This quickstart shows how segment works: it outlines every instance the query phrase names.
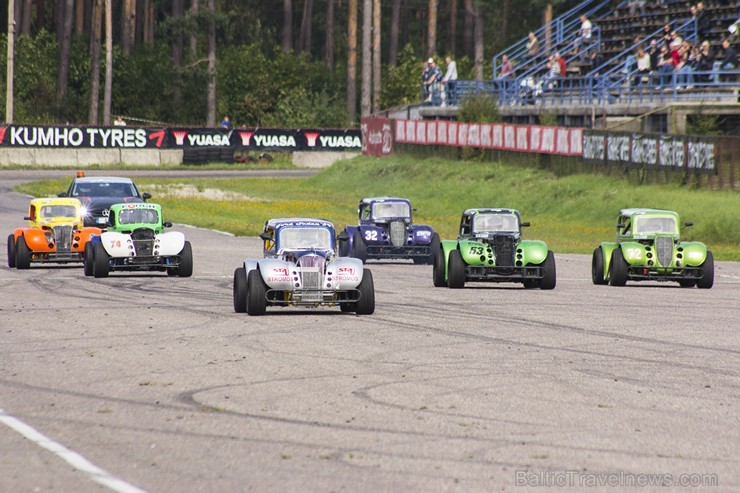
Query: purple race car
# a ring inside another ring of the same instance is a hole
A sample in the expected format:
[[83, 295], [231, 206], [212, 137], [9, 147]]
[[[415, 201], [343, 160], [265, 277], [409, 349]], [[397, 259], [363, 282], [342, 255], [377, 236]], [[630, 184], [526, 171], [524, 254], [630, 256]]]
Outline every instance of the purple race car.
[[411, 203], [408, 199], [393, 197], [362, 198], [358, 207], [359, 226], [347, 226], [338, 237], [340, 256], [349, 256], [365, 261], [371, 259], [412, 259], [415, 264], [433, 264], [435, 252], [440, 248], [439, 236], [430, 225], [413, 224]]

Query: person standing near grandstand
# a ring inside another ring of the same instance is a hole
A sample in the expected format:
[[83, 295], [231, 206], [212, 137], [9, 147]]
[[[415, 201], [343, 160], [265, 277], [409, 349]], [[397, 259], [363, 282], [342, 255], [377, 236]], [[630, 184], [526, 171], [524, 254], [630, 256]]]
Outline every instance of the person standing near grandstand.
[[698, 2], [696, 5], [696, 11], [695, 18], [697, 35], [697, 39], [702, 39], [706, 36], [710, 29], [710, 20], [709, 15], [705, 9], [703, 2]]
[[528, 62], [532, 61], [538, 56], [540, 52], [539, 41], [534, 32], [530, 32], [528, 36], [529, 40], [526, 45], [527, 52], [528, 56]]
[[632, 84], [633, 87], [641, 84], [644, 76], [648, 76], [650, 72], [651, 68], [651, 57], [642, 47], [638, 47], [635, 57], [636, 65], [636, 72], [633, 79]]
[[456, 91], [456, 87], [458, 76], [456, 66], [456, 62], [448, 55], [445, 59], [447, 66], [446, 72], [442, 80], [445, 87], [447, 105], [456, 106], [457, 102]]
[[737, 51], [732, 47], [729, 38], [722, 41], [722, 47], [724, 51], [723, 58], [719, 61], [714, 62], [713, 73], [714, 71], [714, 82], [719, 85], [720, 81], [720, 71], [733, 71], [737, 66]]

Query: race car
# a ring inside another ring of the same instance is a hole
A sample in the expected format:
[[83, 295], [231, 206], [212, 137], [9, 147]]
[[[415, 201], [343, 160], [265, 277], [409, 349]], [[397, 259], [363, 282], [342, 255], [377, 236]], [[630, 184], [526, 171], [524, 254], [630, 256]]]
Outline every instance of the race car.
[[431, 226], [423, 224], [414, 224], [412, 220], [412, 208], [409, 199], [394, 197], [373, 197], [361, 199], [358, 207], [359, 225], [346, 227], [338, 237], [339, 255], [357, 258], [364, 262], [371, 259], [411, 259], [418, 264], [431, 264], [440, 242], [438, 235]]
[[521, 227], [530, 227], [530, 223], [521, 221], [518, 210], [503, 208], [466, 209], [462, 214], [458, 240], [443, 240], [433, 263], [433, 284], [437, 287], [463, 288], [466, 282], [514, 282], [521, 283], [527, 288], [553, 289], [556, 285], [556, 267], [554, 255], [543, 241], [522, 239]]
[[346, 257], [337, 257], [335, 251], [335, 229], [332, 223], [323, 219], [307, 218], [280, 218], [268, 220], [260, 237], [263, 241], [263, 259], [246, 259], [243, 265], [234, 270], [233, 289], [234, 312], [252, 315], [264, 315], [268, 306], [303, 306], [307, 307], [330, 306], [339, 306], [342, 312], [354, 312], [360, 315], [373, 314], [375, 307], [375, 297], [372, 271], [363, 268], [362, 262], [358, 259]]
[[71, 263], [84, 261], [84, 249], [92, 237], [101, 234], [100, 228], [83, 227], [83, 209], [79, 200], [70, 198], [38, 198], [30, 201], [28, 217], [23, 218], [28, 221], [28, 228], [17, 228], [8, 238], [7, 250], [8, 266], [20, 269], [28, 269], [32, 263]]
[[[622, 209], [617, 218], [616, 242], [603, 242], [594, 250], [592, 258], [592, 282], [597, 285], [625, 286], [627, 281], [670, 281], [677, 282], [683, 287], [696, 287], [707, 290], [713, 286], [714, 276], [713, 256], [704, 243], [692, 241], [680, 241], [679, 216], [675, 211], [642, 208]], [[683, 227], [693, 226], [691, 222], [686, 222]]]
[[119, 203], [135, 203], [144, 202], [151, 198], [150, 194], [146, 192], [142, 194], [130, 178], [112, 177], [86, 177], [83, 172], [79, 172], [77, 177], [72, 181], [67, 191], [60, 193], [58, 197], [70, 197], [79, 199], [85, 209], [84, 220], [85, 226], [94, 226], [101, 227], [108, 222], [107, 218], [111, 205]]
[[193, 260], [191, 244], [185, 240], [183, 233], [174, 231], [166, 232], [163, 230], [173, 225], [167, 221], [163, 223], [161, 205], [148, 203], [128, 203], [111, 205], [106, 230], [86, 245], [84, 271], [86, 276], [107, 277], [111, 271], [158, 271], [181, 277], [190, 277], [193, 271]]

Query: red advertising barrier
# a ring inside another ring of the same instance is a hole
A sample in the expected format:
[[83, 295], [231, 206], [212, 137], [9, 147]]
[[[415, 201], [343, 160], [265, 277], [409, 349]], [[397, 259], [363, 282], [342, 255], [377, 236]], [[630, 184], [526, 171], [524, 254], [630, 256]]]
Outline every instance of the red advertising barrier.
[[553, 154], [568, 156], [581, 156], [583, 151], [583, 129], [528, 125], [469, 123], [456, 122], [441, 120], [395, 120], [395, 141], [401, 143], [439, 145], [493, 149], [521, 152]]
[[363, 118], [361, 121], [361, 134], [362, 150], [363, 154], [381, 157], [391, 154], [393, 141], [392, 130], [392, 120], [381, 118]]

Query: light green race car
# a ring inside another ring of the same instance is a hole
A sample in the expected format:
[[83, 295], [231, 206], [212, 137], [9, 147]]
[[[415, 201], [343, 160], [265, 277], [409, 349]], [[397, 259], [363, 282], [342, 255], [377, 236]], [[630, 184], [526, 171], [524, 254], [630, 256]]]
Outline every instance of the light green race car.
[[[646, 280], [678, 282], [682, 287], [695, 287], [706, 289], [713, 287], [714, 275], [713, 256], [704, 243], [680, 241], [679, 215], [673, 211], [639, 208], [620, 210], [617, 222], [616, 242], [604, 242], [594, 250], [592, 260], [592, 282], [598, 285], [624, 286], [627, 281], [642, 281]], [[692, 222], [686, 222], [683, 227], [691, 226]]]
[[554, 255], [543, 241], [521, 239], [521, 228], [529, 226], [529, 222], [521, 222], [518, 210], [499, 208], [466, 209], [462, 214], [458, 240], [443, 240], [433, 262], [433, 284], [437, 287], [463, 288], [466, 282], [512, 282], [521, 283], [527, 288], [553, 289], [556, 284], [556, 268]]

